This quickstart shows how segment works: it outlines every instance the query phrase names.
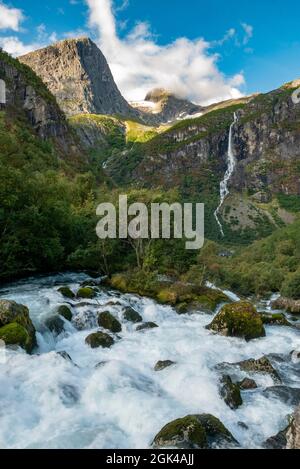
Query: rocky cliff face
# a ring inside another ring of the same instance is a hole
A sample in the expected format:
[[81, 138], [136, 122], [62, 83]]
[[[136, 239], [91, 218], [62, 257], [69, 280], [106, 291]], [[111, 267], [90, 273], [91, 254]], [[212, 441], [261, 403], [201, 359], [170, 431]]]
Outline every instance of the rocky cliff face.
[[52, 138], [58, 139], [62, 141], [67, 138], [68, 132], [68, 126], [65, 117], [59, 108], [54, 98], [41, 81], [28, 67], [21, 64], [2, 51], [0, 54], [0, 76], [4, 81], [6, 85], [6, 103], [3, 108], [12, 113], [22, 109], [35, 132], [43, 139]]
[[30, 66], [43, 81], [56, 98], [62, 110], [69, 116], [85, 113], [90, 114], [119, 114], [127, 116], [137, 116], [137, 112], [131, 108], [121, 94], [115, 83], [106, 59], [96, 45], [88, 38], [66, 40], [18, 58], [21, 62]]

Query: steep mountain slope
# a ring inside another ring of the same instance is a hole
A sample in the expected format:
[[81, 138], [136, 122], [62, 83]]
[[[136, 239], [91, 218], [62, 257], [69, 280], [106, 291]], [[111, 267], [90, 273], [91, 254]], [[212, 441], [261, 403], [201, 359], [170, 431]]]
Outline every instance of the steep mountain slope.
[[40, 76], [51, 92], [55, 95], [62, 110], [68, 115], [74, 115], [82, 113], [101, 114], [118, 114], [137, 117], [138, 113], [130, 107], [119, 91], [115, 83], [106, 59], [96, 45], [88, 38], [80, 38], [78, 39], [66, 40], [45, 48], [20, 57], [20, 61], [28, 65]]
[[202, 199], [211, 215], [208, 230], [216, 236], [219, 230], [213, 218], [213, 212], [217, 207], [219, 199], [219, 186], [227, 167], [229, 128], [233, 121], [234, 111], [239, 119], [233, 129], [233, 146], [237, 164], [229, 184], [231, 193], [221, 210], [221, 216], [226, 224], [227, 238], [233, 240], [237, 235], [237, 231], [244, 238], [249, 240], [269, 233], [283, 223], [295, 220], [284, 210], [280, 209], [277, 202], [278, 194], [288, 199], [300, 195], [300, 106], [293, 103], [291, 96], [295, 87], [295, 83], [267, 94], [254, 97], [246, 104], [242, 103], [207, 113], [199, 118], [182, 121], [149, 141], [108, 159], [106, 163], [106, 170], [117, 182], [148, 187], [180, 187], [184, 196]]

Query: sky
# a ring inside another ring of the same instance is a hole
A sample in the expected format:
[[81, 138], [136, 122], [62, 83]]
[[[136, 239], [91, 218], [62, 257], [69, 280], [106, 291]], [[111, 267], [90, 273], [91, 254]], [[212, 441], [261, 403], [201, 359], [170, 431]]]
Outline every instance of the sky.
[[142, 100], [148, 91], [156, 87], [164, 87], [199, 104], [204, 104], [258, 92], [267, 92], [280, 86], [284, 83], [300, 77], [300, 2], [287, 0], [137, 0], [30, 0], [0, 0], [0, 46], [16, 57], [59, 40], [85, 35], [91, 37], [101, 49], [107, 59], [120, 90], [128, 100]]

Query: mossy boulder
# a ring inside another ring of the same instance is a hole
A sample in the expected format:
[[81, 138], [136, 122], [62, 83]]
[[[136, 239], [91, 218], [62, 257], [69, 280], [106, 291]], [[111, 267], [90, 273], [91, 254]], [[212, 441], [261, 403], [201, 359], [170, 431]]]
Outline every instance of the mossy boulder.
[[191, 449], [201, 449], [212, 448], [227, 445], [236, 445], [236, 441], [231, 434], [219, 420], [213, 416], [208, 414], [204, 414], [200, 415], [190, 415], [169, 423], [158, 433], [154, 439], [153, 444], [154, 448], [166, 448]]
[[222, 335], [226, 336], [242, 338], [248, 341], [265, 336], [266, 335], [261, 315], [257, 313], [256, 309], [251, 303], [245, 302], [239, 302], [224, 306], [214, 319], [211, 324], [207, 326], [207, 329]]
[[300, 300], [295, 300], [288, 298], [281, 297], [272, 302], [271, 306], [273, 310], [284, 310], [292, 314], [299, 315], [300, 315]]
[[72, 290], [68, 287], [62, 287], [58, 289], [58, 292], [63, 296], [69, 299], [74, 299], [75, 297], [75, 295]]
[[54, 316], [49, 317], [45, 322], [46, 327], [52, 332], [57, 335], [61, 334], [64, 330], [64, 324], [65, 324], [62, 318], [58, 315], [54, 315]]
[[34, 345], [33, 346], [32, 340], [27, 330], [22, 326], [18, 323], [14, 322], [0, 328], [0, 340], [4, 341], [7, 346], [19, 346], [25, 349], [29, 354], [32, 350]]
[[221, 396], [224, 400], [227, 406], [234, 410], [238, 409], [243, 403], [243, 401], [241, 395], [240, 388], [238, 384], [234, 383], [229, 375], [223, 375], [221, 379], [221, 385], [220, 394]]
[[156, 323], [152, 322], [147, 322], [142, 324], [136, 328], [136, 331], [143, 331], [157, 328], [159, 327]]
[[93, 288], [89, 287], [83, 287], [79, 289], [77, 293], [77, 298], [84, 299], [91, 299], [95, 298], [97, 294], [95, 290]]
[[161, 371], [172, 366], [176, 364], [176, 363], [170, 360], [167, 360], [163, 361], [158, 361], [153, 369], [157, 372]]
[[143, 320], [142, 316], [136, 311], [132, 308], [131, 307], [127, 307], [124, 311], [124, 319], [129, 322], [136, 323], [142, 322]]
[[[35, 328], [30, 318], [29, 311], [27, 307], [23, 305], [17, 304], [16, 302], [8, 300], [0, 300], [0, 329], [2, 332], [2, 334], [8, 334], [7, 328], [3, 333], [3, 327], [13, 324], [13, 328], [8, 330], [11, 331], [10, 340], [12, 340], [13, 330], [16, 332], [15, 337], [24, 335], [22, 330], [24, 329], [28, 336], [24, 345], [24, 340], [22, 339], [19, 345], [26, 350], [27, 352], [31, 352], [36, 345], [36, 334]], [[1, 337], [1, 339], [5, 341], [7, 345], [17, 345], [19, 344], [15, 343], [9, 344], [5, 339]], [[16, 328], [16, 324], [21, 326], [23, 329]]]
[[109, 335], [105, 333], [101, 332], [95, 332], [97, 333], [90, 334], [85, 340], [86, 344], [88, 344], [93, 349], [101, 347], [104, 348], [110, 348], [114, 343], [114, 339]]
[[292, 325], [287, 319], [284, 314], [279, 313], [275, 314], [272, 314], [264, 313], [260, 316], [262, 316], [262, 320], [264, 325], [277, 326], [283, 326], [292, 327]]
[[121, 324], [111, 313], [107, 312], [103, 312], [98, 315], [98, 322], [99, 326], [112, 332], [113, 333], [118, 333], [122, 331], [122, 326]]
[[72, 314], [71, 310], [68, 306], [64, 305], [60, 305], [62, 306], [59, 306], [57, 311], [60, 316], [61, 316], [68, 321], [71, 321], [72, 319]]

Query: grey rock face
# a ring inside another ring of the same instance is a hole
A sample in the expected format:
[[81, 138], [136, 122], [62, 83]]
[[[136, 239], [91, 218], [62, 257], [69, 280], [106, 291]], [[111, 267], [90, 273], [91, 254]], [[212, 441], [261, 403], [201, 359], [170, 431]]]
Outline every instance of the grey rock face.
[[134, 116], [138, 113], [131, 108], [118, 89], [106, 60], [99, 48], [89, 38], [81, 38], [77, 39], [66, 40], [45, 48], [28, 54], [19, 58], [20, 61], [30, 66], [44, 82], [56, 98], [62, 110], [69, 116], [85, 113], [96, 114], [120, 114], [128, 116]]

